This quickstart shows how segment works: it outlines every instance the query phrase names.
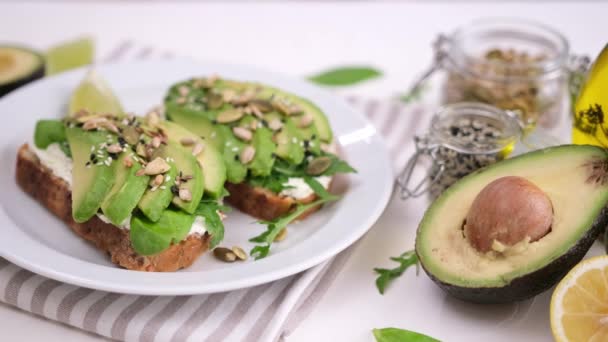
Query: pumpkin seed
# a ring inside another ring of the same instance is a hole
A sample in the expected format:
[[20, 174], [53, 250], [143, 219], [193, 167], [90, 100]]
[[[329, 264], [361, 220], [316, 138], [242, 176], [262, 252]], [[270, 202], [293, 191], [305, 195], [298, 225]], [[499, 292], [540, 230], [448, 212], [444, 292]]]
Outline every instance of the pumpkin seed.
[[331, 158], [324, 156], [320, 157], [318, 157], [312, 160], [308, 165], [306, 169], [306, 173], [315, 176], [320, 175], [328, 169], [332, 163], [332, 162]]
[[233, 246], [231, 250], [233, 250], [232, 251], [238, 259], [243, 260], [243, 261], [248, 259], [248, 255], [247, 254], [241, 247], [237, 246]]
[[252, 161], [255, 155], [255, 149], [253, 146], [247, 145], [241, 152], [239, 158], [242, 164], [247, 164]]
[[233, 127], [233, 129], [232, 130], [236, 137], [237, 137], [242, 140], [246, 141], [250, 141], [252, 139], [252, 135], [253, 135], [251, 131], [245, 128], [236, 126], [238, 127]]
[[287, 234], [287, 230], [288, 229], [284, 228], [279, 231], [279, 233], [275, 236], [274, 241], [274, 242], [278, 242], [282, 241], [286, 238]]
[[227, 109], [229, 110], [222, 111], [217, 117], [217, 122], [222, 124], [236, 121], [242, 118], [244, 114], [241, 110], [235, 109]]
[[222, 107], [224, 103], [224, 99], [222, 95], [214, 92], [212, 92], [207, 95], [207, 107], [212, 110], [218, 109]]
[[236, 260], [237, 256], [231, 249], [223, 247], [218, 247], [213, 250], [214, 257], [215, 256], [218, 260], [222, 261], [227, 262], [233, 262]]
[[147, 153], [145, 144], [144, 144], [141, 143], [136, 146], [136, 153], [140, 156], [146, 158], [147, 158]]
[[222, 93], [222, 97], [224, 102], [232, 102], [235, 98], [237, 96], [236, 91], [235, 91], [232, 89], [225, 89]]
[[135, 145], [138, 142], [140, 134], [137, 131], [135, 127], [131, 126], [128, 126], [123, 129], [123, 137], [127, 143], [131, 145]]
[[254, 106], [260, 111], [264, 113], [271, 112], [273, 109], [272, 103], [270, 101], [262, 99], [252, 99], [254, 100], [250, 101], [250, 105]]
[[195, 144], [196, 140], [193, 138], [189, 137], [185, 137], [185, 138], [180, 139], [180, 143], [184, 146], [190, 146]]

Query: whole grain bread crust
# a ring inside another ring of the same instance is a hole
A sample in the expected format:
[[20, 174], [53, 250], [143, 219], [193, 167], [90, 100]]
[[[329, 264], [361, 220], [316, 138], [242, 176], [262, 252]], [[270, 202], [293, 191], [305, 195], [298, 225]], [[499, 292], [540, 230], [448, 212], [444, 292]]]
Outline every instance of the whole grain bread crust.
[[163, 272], [175, 271], [189, 266], [203, 253], [209, 248], [210, 236], [206, 233], [202, 236], [197, 234], [188, 236], [185, 240], [171, 246], [159, 254], [148, 256], [139, 255], [132, 248], [128, 231], [102, 221], [96, 216], [84, 223], [78, 223], [73, 220], [71, 212], [71, 193], [69, 185], [63, 180], [52, 173], [49, 169], [42, 165], [37, 157], [26, 143], [18, 150], [16, 173], [16, 181], [21, 188], [64, 222], [78, 235], [93, 244], [98, 248], [108, 253], [111, 258], [112, 262], [127, 269], [140, 271]]

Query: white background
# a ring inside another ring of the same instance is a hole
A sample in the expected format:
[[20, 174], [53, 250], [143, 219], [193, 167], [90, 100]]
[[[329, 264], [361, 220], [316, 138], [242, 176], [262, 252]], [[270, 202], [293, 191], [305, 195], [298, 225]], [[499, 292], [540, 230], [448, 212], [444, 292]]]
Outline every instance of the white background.
[[[608, 4], [597, 2], [484, 3], [480, 2], [428, 3], [306, 3], [210, 4], [135, 2], [127, 4], [117, 1], [104, 4], [73, 3], [37, 4], [19, 4], [0, 3], [0, 42], [19, 42], [43, 49], [54, 43], [88, 33], [96, 39], [99, 57], [104, 57], [116, 44], [131, 38], [140, 45], [159, 47], [178, 55], [253, 65], [300, 77], [331, 66], [349, 64], [373, 64], [385, 72], [384, 78], [345, 91], [375, 97], [389, 97], [405, 88], [414, 76], [426, 67], [431, 60], [431, 43], [439, 32], [448, 32], [473, 19], [485, 16], [514, 16], [538, 20], [559, 30], [570, 40], [573, 52], [595, 55], [606, 43]], [[382, 218], [364, 239], [321, 303], [287, 341], [371, 341], [371, 328], [395, 326], [424, 332], [444, 340], [540, 341], [551, 340], [548, 321], [548, 292], [531, 301], [505, 306], [479, 306], [463, 304], [445, 296], [423, 275], [416, 277], [412, 271], [397, 281], [383, 297], [374, 288], [373, 266], [390, 266], [387, 257], [412, 248], [416, 225], [424, 207], [422, 202], [401, 203], [394, 199]], [[48, 340], [77, 341], [96, 340], [94, 336], [0, 305], [0, 325], [4, 340], [30, 340], [44, 338]]]

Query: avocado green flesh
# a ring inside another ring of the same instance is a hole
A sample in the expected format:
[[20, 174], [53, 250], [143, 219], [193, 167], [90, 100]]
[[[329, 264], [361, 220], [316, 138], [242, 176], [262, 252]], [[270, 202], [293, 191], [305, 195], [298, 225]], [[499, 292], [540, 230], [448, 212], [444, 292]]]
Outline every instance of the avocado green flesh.
[[241, 150], [247, 145], [238, 139], [230, 132], [230, 128], [226, 126], [218, 126], [218, 134], [225, 137], [225, 143], [223, 149], [223, 158], [226, 166], [227, 176], [227, 181], [231, 183], [241, 183], [246, 178], [248, 170], [246, 166], [239, 161]]
[[[424, 268], [433, 278], [444, 286], [458, 287], [464, 290], [474, 288], [503, 288], [515, 281], [519, 283], [530, 274], [536, 274], [575, 249], [581, 257], [591, 244], [580, 246], [581, 241], [586, 241], [590, 231], [608, 202], [608, 183], [597, 183], [590, 181], [590, 161], [608, 159], [603, 149], [590, 146], [566, 145], [533, 152], [498, 163], [464, 178], [449, 188], [429, 207], [419, 226], [416, 241], [416, 251]], [[531, 242], [524, 251], [495, 257], [477, 252], [469, 244], [462, 234], [462, 224], [475, 197], [490, 182], [503, 176], [521, 176], [532, 182], [547, 194], [553, 204], [554, 218], [551, 232], [536, 242]], [[535, 286], [529, 283], [524, 286]]]
[[73, 217], [76, 222], [84, 222], [88, 220], [97, 213], [103, 201], [112, 188], [115, 181], [113, 165], [107, 167], [105, 164], [99, 165], [86, 165], [90, 160], [92, 145], [96, 148], [102, 143], [106, 142], [106, 132], [86, 131], [76, 127], [66, 128], [66, 135], [72, 154], [73, 161], [72, 178], [72, 213]]
[[152, 221], [158, 221], [160, 218], [163, 212], [171, 203], [174, 196], [171, 191], [171, 187], [174, 183], [178, 173], [177, 168], [173, 162], [169, 162], [171, 169], [165, 173], [165, 180], [168, 176], [169, 182], [163, 183], [164, 187], [158, 187], [153, 192], [151, 188], [146, 190], [143, 195], [138, 204], [138, 207], [147, 218]]
[[179, 108], [171, 110], [168, 106], [167, 113], [168, 117], [174, 122], [184, 127], [187, 127], [188, 130], [202, 138], [207, 142], [214, 146], [217, 149], [221, 151], [224, 146], [225, 140], [224, 136], [218, 132], [221, 125], [215, 125], [205, 116], [200, 113], [202, 112], [194, 112]]
[[266, 128], [258, 128], [253, 135], [252, 144], [255, 149], [255, 154], [253, 159], [248, 166], [254, 176], [265, 176], [270, 175], [275, 160], [274, 155], [276, 148], [276, 146], [272, 139], [272, 131]]
[[187, 237], [196, 216], [172, 209], [165, 209], [157, 222], [153, 222], [141, 214], [136, 214], [132, 216], [130, 227], [130, 237], [134, 250], [141, 255], [153, 255], [161, 252], [171, 246], [171, 244], [180, 242]]
[[39, 120], [36, 124], [34, 136], [34, 142], [37, 148], [43, 149], [47, 148], [50, 144], [55, 143], [62, 142], [66, 141], [65, 125], [62, 121], [58, 120]]
[[38, 53], [29, 49], [17, 46], [0, 46], [0, 97], [17, 88], [27, 83], [44, 76], [44, 61], [42, 56]]
[[170, 140], [167, 145], [162, 145], [156, 150], [157, 156], [165, 158], [170, 158], [176, 165], [178, 177], [180, 174], [184, 177], [190, 176], [193, 177], [180, 185], [180, 189], [189, 189], [191, 196], [191, 201], [182, 200], [177, 196], [173, 197], [172, 202], [178, 207], [191, 214], [195, 211], [202, 197], [204, 190], [204, 185], [203, 174], [197, 160], [190, 150]]
[[197, 160], [202, 167], [202, 171], [204, 182], [204, 189], [207, 194], [214, 198], [218, 198], [223, 191], [223, 187], [226, 179], [226, 167], [221, 153], [211, 144], [206, 143], [208, 139], [202, 139], [196, 134], [177, 124], [170, 122], [164, 122], [160, 125], [166, 132], [170, 140], [179, 145], [181, 139], [187, 138], [195, 140], [195, 144], [202, 144], [204, 147], [201, 153], [196, 156]]
[[109, 193], [104, 200], [101, 206], [102, 211], [107, 218], [114, 224], [119, 226], [130, 216], [132, 211], [138, 204], [148, 185], [149, 177], [145, 175], [139, 176], [135, 175], [142, 167], [140, 163], [133, 161], [132, 167], [126, 167], [124, 163], [125, 158], [130, 158], [130, 152], [123, 152], [114, 163], [115, 181], [113, 186]]
[[[304, 154], [303, 139], [298, 128], [296, 126], [294, 122], [291, 118], [285, 118], [284, 123], [280, 131], [276, 134], [274, 139], [277, 146], [275, 154], [285, 160], [296, 165], [300, 164], [304, 158]], [[270, 113], [265, 116], [265, 119], [269, 122], [272, 120], [276, 120], [280, 118], [278, 113]]]

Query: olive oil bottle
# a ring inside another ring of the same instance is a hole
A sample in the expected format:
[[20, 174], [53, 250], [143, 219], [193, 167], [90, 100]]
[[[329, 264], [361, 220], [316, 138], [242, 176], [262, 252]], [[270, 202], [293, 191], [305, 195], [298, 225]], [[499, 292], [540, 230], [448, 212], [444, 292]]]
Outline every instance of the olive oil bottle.
[[602, 146], [608, 148], [608, 44], [597, 57], [582, 86], [574, 105], [574, 110], [572, 140], [573, 144], [588, 144]]

